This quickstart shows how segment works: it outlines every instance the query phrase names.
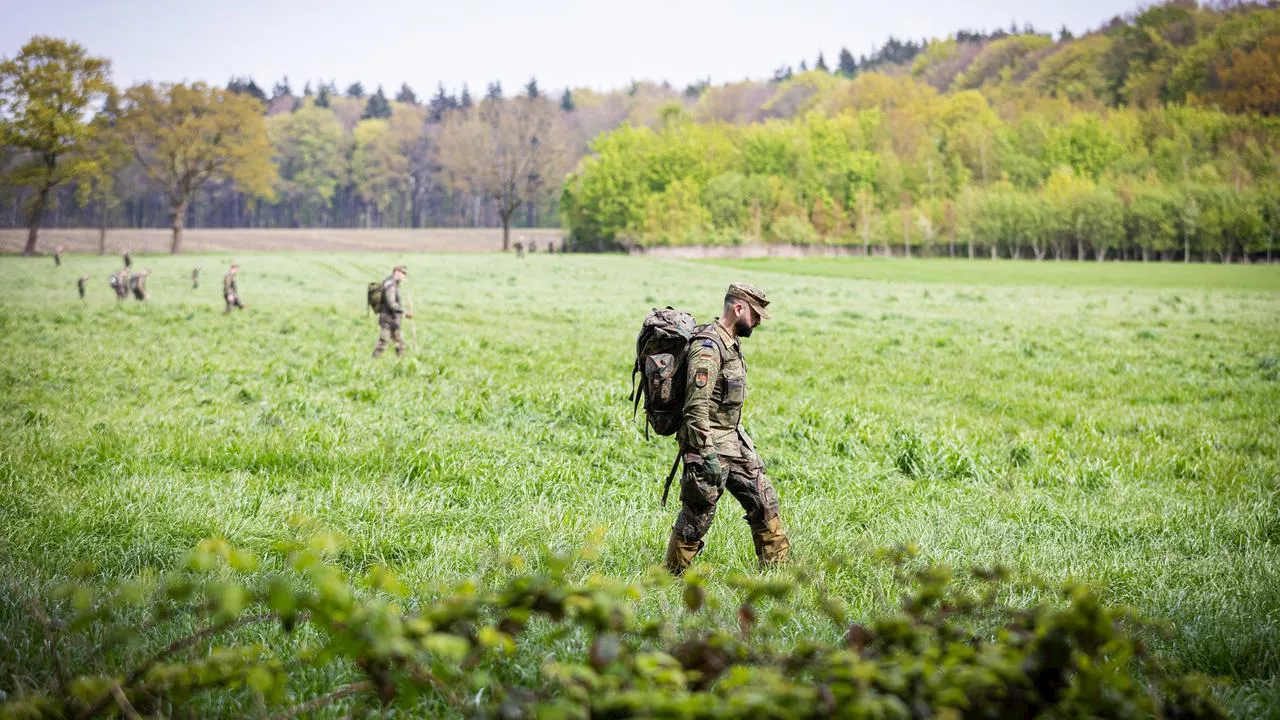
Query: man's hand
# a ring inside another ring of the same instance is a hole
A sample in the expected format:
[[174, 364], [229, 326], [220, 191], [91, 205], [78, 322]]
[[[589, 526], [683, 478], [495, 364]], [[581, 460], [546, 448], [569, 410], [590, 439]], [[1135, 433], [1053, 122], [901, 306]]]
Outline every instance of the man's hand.
[[728, 478], [725, 470], [719, 461], [717, 456], [714, 452], [709, 455], [702, 458], [702, 466], [704, 474], [707, 478], [713, 481], [719, 486], [723, 486]]
[[411, 319], [415, 316], [412, 312], [405, 312], [404, 315], [406, 318]]

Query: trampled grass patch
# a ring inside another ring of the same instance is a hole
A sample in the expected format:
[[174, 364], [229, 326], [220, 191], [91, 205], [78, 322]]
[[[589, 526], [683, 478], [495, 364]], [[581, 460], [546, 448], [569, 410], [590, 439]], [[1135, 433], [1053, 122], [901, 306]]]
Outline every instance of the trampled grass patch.
[[[816, 565], [841, 552], [863, 558], [822, 579], [862, 618], [886, 611], [887, 572], [869, 559], [873, 548], [911, 542], [930, 560], [961, 567], [1003, 564], [1050, 579], [1092, 583], [1105, 598], [1167, 622], [1171, 634], [1151, 641], [1187, 668], [1233, 678], [1226, 696], [1241, 716], [1278, 711], [1280, 664], [1280, 304], [1274, 269], [1188, 267], [1238, 273], [1241, 280], [1171, 278], [1172, 266], [1116, 265], [1126, 276], [1084, 284], [1074, 263], [974, 263], [988, 278], [950, 276], [960, 261], [867, 262], [890, 278], [854, 282], [857, 261], [795, 261], [830, 272], [775, 272], [782, 261], [722, 265], [589, 256], [238, 255], [247, 310], [224, 317], [219, 292], [224, 256], [138, 258], [152, 269], [150, 303], [115, 302], [104, 280], [117, 259], [73, 256], [56, 270], [47, 259], [0, 259], [0, 573], [32, 592], [74, 575], [100, 582], [161, 572], [204, 537], [217, 536], [258, 552], [291, 535], [290, 521], [306, 516], [348, 539], [339, 561], [355, 573], [386, 564], [414, 588], [463, 577], [492, 578], [504, 573], [503, 557], [577, 546], [596, 528], [606, 528], [595, 573], [634, 579], [659, 562], [676, 508], [657, 504], [673, 441], [643, 438], [627, 398], [635, 331], [651, 304], [672, 304], [709, 320], [730, 280], [746, 279], [768, 290], [774, 319], [744, 343], [752, 376], [746, 417], [780, 494], [796, 562]], [[369, 360], [377, 324], [363, 309], [364, 286], [401, 260], [409, 265], [408, 293], [418, 316], [404, 332], [412, 347], [407, 357]], [[0, 596], [0, 689], [9, 692], [47, 664], [40, 637], [6, 583]], [[750, 539], [733, 501], [727, 498], [703, 556], [713, 588], [731, 572], [755, 572]], [[680, 597], [647, 600], [641, 612], [678, 612]], [[818, 617], [792, 618], [795, 633], [829, 629]], [[89, 299], [76, 299], [75, 276], [91, 274]], [[190, 267], [204, 266], [201, 289], [190, 289]]]

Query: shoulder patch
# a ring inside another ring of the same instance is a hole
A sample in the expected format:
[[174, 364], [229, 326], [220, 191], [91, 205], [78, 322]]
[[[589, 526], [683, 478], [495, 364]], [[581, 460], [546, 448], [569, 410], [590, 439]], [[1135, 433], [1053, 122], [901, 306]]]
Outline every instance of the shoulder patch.
[[699, 388], [705, 387], [709, 378], [709, 372], [705, 369], [700, 368], [695, 371], [695, 385]]
[[714, 348], [715, 344], [713, 340], [707, 339], [702, 339], [701, 344], [703, 347]]

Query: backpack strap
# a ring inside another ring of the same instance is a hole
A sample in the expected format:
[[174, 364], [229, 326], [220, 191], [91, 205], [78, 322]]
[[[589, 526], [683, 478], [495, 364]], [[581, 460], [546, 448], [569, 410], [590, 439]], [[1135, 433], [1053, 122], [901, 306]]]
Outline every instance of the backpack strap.
[[666, 507], [670, 487], [682, 460], [683, 456], [681, 448], [677, 447], [677, 451], [675, 460], [667, 477], [666, 476], [661, 502], [661, 506]]
[[633, 371], [631, 379], [632, 392], [628, 399], [633, 401], [633, 421], [638, 413], [638, 406], [641, 396], [641, 388], [637, 383], [636, 379], [641, 367], [641, 359], [638, 357], [633, 366]]
[[709, 339], [713, 341], [718, 349], [720, 354], [720, 359], [722, 364], [730, 359], [728, 349], [717, 331], [712, 324], [698, 326], [692, 334], [691, 339], [695, 338], [700, 339]]

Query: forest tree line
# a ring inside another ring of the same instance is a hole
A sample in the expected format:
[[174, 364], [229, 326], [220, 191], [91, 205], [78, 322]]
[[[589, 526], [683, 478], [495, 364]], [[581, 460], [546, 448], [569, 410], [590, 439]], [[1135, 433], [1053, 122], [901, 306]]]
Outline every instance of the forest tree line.
[[109, 62], [70, 42], [38, 36], [0, 65], [0, 226], [29, 227], [29, 250], [34, 251], [39, 227], [173, 227], [175, 251], [185, 227], [351, 227], [564, 226], [577, 249], [679, 244], [770, 242], [860, 245], [865, 251], [1051, 257], [1239, 258], [1269, 256], [1274, 234], [1280, 77], [1280, 10], [1250, 3], [1207, 7], [1183, 1], [1152, 6], [1075, 38], [1065, 28], [1054, 37], [1030, 27], [958, 32], [945, 40], [891, 40], [857, 59], [847, 50], [780, 68], [767, 80], [675, 86], [639, 81], [611, 93], [572, 88], [545, 92], [534, 79], [510, 93], [494, 82], [474, 96], [468, 87], [421, 96], [406, 84], [392, 92], [353, 83], [278, 80], [267, 92], [253, 78], [233, 77], [222, 88], [200, 83], [113, 87]]

